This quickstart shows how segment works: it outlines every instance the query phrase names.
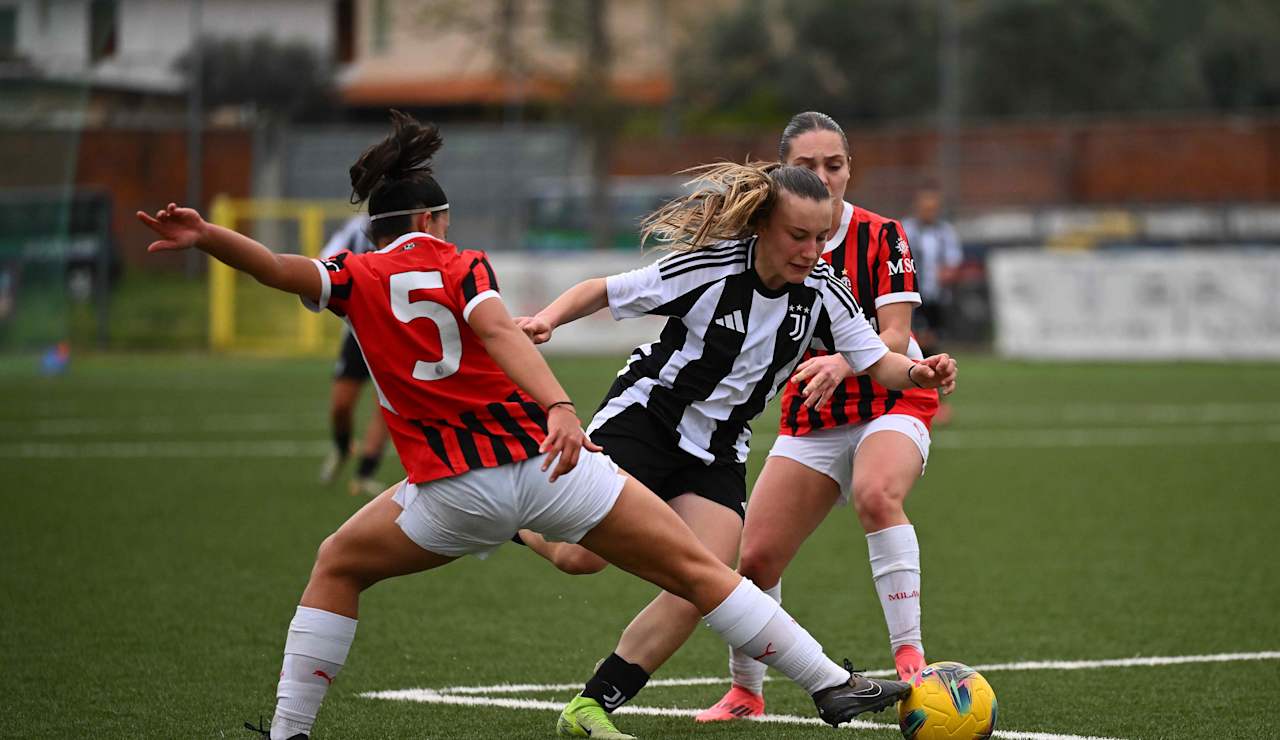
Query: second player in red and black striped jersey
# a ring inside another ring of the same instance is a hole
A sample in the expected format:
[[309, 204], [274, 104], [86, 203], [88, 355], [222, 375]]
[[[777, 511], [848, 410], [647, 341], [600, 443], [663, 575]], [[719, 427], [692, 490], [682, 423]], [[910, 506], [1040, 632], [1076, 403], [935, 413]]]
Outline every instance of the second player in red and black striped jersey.
[[[922, 302], [917, 287], [916, 267], [904, 232], [898, 222], [845, 202], [839, 230], [828, 240], [823, 256], [838, 277], [852, 290], [868, 321], [878, 332], [877, 310], [887, 305], [902, 302], [918, 305]], [[908, 414], [929, 425], [937, 409], [938, 396], [935, 390], [915, 389], [904, 391], [889, 390], [864, 375], [847, 378], [835, 391], [830, 402], [815, 409], [805, 408], [800, 385], [788, 383], [783, 395], [780, 434], [800, 436], [816, 429], [869, 421], [888, 413]], [[912, 335], [906, 355], [914, 359], [923, 359], [919, 345]], [[821, 350], [811, 350], [803, 359], [828, 353]]]
[[454, 245], [423, 233], [409, 233], [377, 251], [360, 254], [345, 252], [316, 263], [322, 277], [322, 293], [313, 310], [327, 309], [346, 319], [367, 361], [392, 439], [411, 482], [420, 483], [534, 457], [546, 435], [546, 413], [500, 369], [466, 321], [472, 310], [484, 300], [498, 297], [496, 278], [483, 251], [458, 250]]

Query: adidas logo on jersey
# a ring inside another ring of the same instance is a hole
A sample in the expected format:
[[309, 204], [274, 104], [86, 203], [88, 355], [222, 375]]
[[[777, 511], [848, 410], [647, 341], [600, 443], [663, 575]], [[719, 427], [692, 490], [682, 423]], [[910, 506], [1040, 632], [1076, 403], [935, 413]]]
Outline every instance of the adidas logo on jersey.
[[714, 323], [718, 325], [740, 333], [745, 333], [745, 325], [743, 321], [741, 310], [735, 310], [732, 312], [716, 319]]

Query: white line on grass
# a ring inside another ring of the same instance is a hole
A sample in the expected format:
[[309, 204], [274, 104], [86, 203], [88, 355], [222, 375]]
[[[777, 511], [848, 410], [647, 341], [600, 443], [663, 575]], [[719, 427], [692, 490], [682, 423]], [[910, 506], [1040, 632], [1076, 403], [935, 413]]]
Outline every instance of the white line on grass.
[[[513, 709], [559, 711], [563, 705], [559, 702], [531, 699], [487, 696], [486, 694], [535, 693], [576, 690], [581, 686], [581, 682], [554, 684], [501, 684], [485, 686], [460, 686], [437, 689], [409, 689], [367, 692], [360, 695], [364, 698], [455, 705], [482, 706]], [[1085, 670], [1111, 668], [1148, 667], [1191, 664], [1280, 660], [1280, 650], [1244, 653], [1227, 653], [1175, 656], [1158, 656], [1095, 660], [1072, 660], [1026, 661], [977, 665], [972, 667], [982, 672], [1049, 670]], [[998, 730], [994, 736], [1011, 740], [1115, 740], [1108, 738], [1063, 734]], [[700, 710], [629, 705], [618, 709], [619, 713], [675, 717], [693, 717]], [[727, 680], [722, 676], [661, 679], [651, 680], [647, 686], [689, 686], [722, 684]], [[823, 725], [817, 718], [786, 715], [768, 715], [755, 721], [795, 724]], [[897, 726], [856, 720], [842, 727], [859, 729], [898, 730]], [[891, 669], [866, 672], [872, 676], [889, 676], [895, 674]]]
[[1252, 402], [1130, 403], [1118, 401], [1111, 403], [1048, 403], [1014, 404], [995, 402], [986, 402], [963, 406], [958, 415], [963, 422], [997, 422], [1009, 425], [1024, 422], [1040, 425], [1049, 422], [1059, 422], [1090, 425], [1118, 422], [1130, 424], [1188, 424], [1205, 423], [1272, 422], [1280, 421], [1280, 402]]
[[[367, 692], [359, 695], [364, 698], [451, 705], [478, 706], [525, 710], [561, 711], [564, 702], [524, 699], [447, 694], [427, 689], [402, 690]], [[1013, 740], [1118, 740], [1113, 738], [1050, 733], [997, 730], [993, 736]], [[694, 717], [701, 710], [628, 705], [618, 709], [615, 713], [667, 717]], [[750, 720], [758, 722], [823, 726], [825, 722], [815, 717], [805, 717], [792, 715], [772, 714]], [[853, 720], [842, 725], [839, 729], [861, 729], [899, 732], [899, 726], [891, 724], [875, 723], [862, 720]]]
[[148, 459], [170, 458], [191, 459], [220, 458], [298, 458], [323, 456], [332, 446], [331, 442], [320, 440], [262, 440], [258, 441], [233, 441], [98, 442], [90, 443], [25, 443], [0, 445], [0, 458], [39, 459]]
[[933, 442], [933, 447], [945, 449], [993, 449], [1129, 447], [1202, 446], [1265, 444], [1280, 442], [1280, 424], [1225, 427], [1124, 427], [1075, 429], [941, 430]]
[[[1280, 651], [1262, 651], [1264, 652], [1208, 654], [1201, 655], [1139, 657], [1098, 660], [1075, 660], [1031, 661], [978, 665], [971, 666], [980, 672], [1051, 670], [1081, 670], [1126, 667], [1145, 667], [1205, 663], [1280, 660]], [[557, 684], [500, 684], [485, 686], [468, 686], [448, 687], [430, 690], [437, 693], [450, 694], [532, 693], [571, 690], [581, 687], [581, 682]], [[646, 686], [695, 686], [725, 683], [726, 677], [661, 678], [650, 680]], [[896, 676], [895, 669], [865, 671], [864, 675], [875, 677]], [[771, 676], [766, 676], [765, 681], [773, 680]]]
[[238, 433], [242, 432], [320, 430], [324, 428], [323, 414], [224, 413], [220, 414], [195, 414], [160, 416], [153, 415], [141, 416], [122, 415], [105, 417], [69, 417], [38, 419], [20, 422], [0, 421], [0, 434], [19, 434], [28, 436], [67, 437], [120, 433], [139, 434], [168, 434], [197, 431]]
[[[1092, 429], [948, 430], [940, 432], [933, 443], [935, 448], [959, 450], [1021, 449], [1047, 449], [1119, 447], [1214, 446], [1270, 445], [1280, 443], [1280, 424], [1217, 428], [1106, 428]], [[0, 444], [0, 458], [64, 459], [83, 458], [202, 458], [235, 457], [283, 458], [323, 456], [330, 443], [318, 440], [248, 440], [232, 441], [166, 440], [126, 442], [32, 442]], [[758, 446], [766, 444], [771, 436], [763, 433], [757, 437]]]

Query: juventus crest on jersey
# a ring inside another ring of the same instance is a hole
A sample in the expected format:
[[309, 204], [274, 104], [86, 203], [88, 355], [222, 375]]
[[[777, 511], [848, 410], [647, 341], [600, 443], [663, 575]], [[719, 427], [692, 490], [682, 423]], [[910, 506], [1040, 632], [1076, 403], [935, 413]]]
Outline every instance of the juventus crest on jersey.
[[609, 306], [616, 320], [650, 314], [670, 317], [658, 340], [636, 349], [592, 422], [590, 432], [633, 405], [642, 405], [669, 430], [680, 448], [706, 462], [744, 462], [747, 456], [751, 422], [787, 381], [803, 353], [814, 343], [843, 353], [852, 366], [861, 371], [879, 360], [888, 350], [865, 320], [850, 290], [835, 277], [827, 263], [820, 263], [805, 281], [773, 290], [762, 283], [754, 268], [755, 238], [739, 242], [727, 242], [695, 252], [673, 254], [641, 269], [606, 278]]

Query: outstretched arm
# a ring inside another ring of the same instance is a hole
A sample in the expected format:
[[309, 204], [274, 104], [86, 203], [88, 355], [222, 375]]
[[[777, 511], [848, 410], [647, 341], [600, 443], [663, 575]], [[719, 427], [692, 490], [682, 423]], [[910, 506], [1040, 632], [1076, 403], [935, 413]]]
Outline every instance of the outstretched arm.
[[608, 298], [605, 278], [593, 278], [581, 282], [566, 291], [549, 305], [533, 317], [520, 317], [515, 320], [517, 324], [535, 344], [541, 344], [549, 340], [555, 329], [559, 326], [587, 316], [608, 306]]
[[906, 390], [914, 387], [934, 389], [941, 388], [949, 392], [954, 388], [957, 372], [957, 366], [955, 360], [946, 354], [935, 355], [918, 362], [900, 354], [889, 352], [865, 371], [871, 378], [884, 387], [894, 390]]
[[322, 288], [321, 278], [314, 262], [308, 258], [291, 254], [277, 254], [255, 240], [229, 229], [206, 222], [196, 210], [171, 203], [153, 216], [141, 211], [136, 212], [139, 220], [161, 237], [149, 245], [148, 252], [170, 251], [197, 248], [233, 268], [248, 274], [264, 285], [299, 295], [314, 302], [319, 299]]

